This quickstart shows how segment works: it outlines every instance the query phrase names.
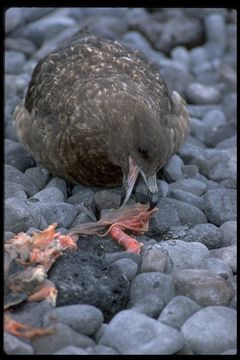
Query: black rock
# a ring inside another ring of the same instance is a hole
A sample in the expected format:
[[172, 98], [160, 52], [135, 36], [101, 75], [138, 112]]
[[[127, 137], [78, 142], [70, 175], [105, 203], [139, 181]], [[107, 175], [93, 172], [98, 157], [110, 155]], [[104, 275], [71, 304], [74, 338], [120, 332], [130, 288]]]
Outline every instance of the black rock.
[[98, 307], [103, 313], [105, 321], [109, 321], [112, 317], [115, 314], [126, 307], [129, 295], [129, 281], [119, 272], [117, 268], [111, 265], [103, 259], [89, 253], [84, 253], [80, 246], [78, 251], [65, 253], [53, 266], [49, 273], [49, 277], [56, 285], [58, 289], [57, 306], [71, 305], [76, 304], [89, 304]]

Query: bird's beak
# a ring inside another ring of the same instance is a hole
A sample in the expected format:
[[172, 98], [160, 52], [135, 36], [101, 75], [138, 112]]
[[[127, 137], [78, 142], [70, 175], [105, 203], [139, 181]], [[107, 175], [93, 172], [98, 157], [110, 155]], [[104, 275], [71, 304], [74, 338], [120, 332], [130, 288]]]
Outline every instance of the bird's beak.
[[140, 171], [143, 178], [149, 193], [150, 201], [150, 209], [152, 209], [157, 205], [158, 199], [158, 189], [156, 173], [154, 175], [150, 176], [146, 176], [144, 172], [141, 169]]
[[139, 173], [141, 173], [149, 193], [150, 197], [150, 209], [154, 208], [156, 206], [158, 199], [158, 190], [156, 174], [146, 177], [145, 173], [140, 169], [139, 169], [137, 165], [131, 157], [130, 155], [129, 158], [129, 169], [126, 184], [125, 182], [126, 192], [125, 197], [122, 206], [124, 206], [127, 202], [130, 197]]
[[130, 155], [129, 158], [129, 167], [127, 179], [125, 183], [126, 192], [124, 200], [122, 204], [123, 207], [127, 202], [130, 197], [134, 186], [140, 171], [138, 167]]

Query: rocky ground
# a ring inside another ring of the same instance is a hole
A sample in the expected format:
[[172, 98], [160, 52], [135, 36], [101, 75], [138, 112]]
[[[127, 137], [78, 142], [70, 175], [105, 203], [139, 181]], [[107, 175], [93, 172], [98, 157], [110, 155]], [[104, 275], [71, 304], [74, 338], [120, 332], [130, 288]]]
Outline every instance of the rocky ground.
[[[61, 233], [67, 233], [70, 228], [88, 221], [96, 220], [104, 209], [119, 206], [120, 200], [119, 189], [92, 188], [80, 185], [74, 186], [57, 177], [53, 177], [41, 164], [37, 164], [18, 141], [12, 121], [13, 110], [25, 95], [32, 71], [38, 60], [66, 38], [81, 28], [87, 27], [89, 32], [112, 39], [121, 41], [130, 47], [140, 49], [159, 68], [170, 89], [175, 89], [187, 100], [190, 116], [191, 132], [186, 142], [175, 156], [171, 158], [159, 175], [159, 210], [150, 221], [150, 230], [143, 236], [137, 238], [145, 244], [141, 254], [132, 254], [125, 252], [109, 238], [81, 237], [78, 243], [79, 249], [75, 252], [69, 252], [57, 260], [49, 275], [59, 289], [57, 307], [53, 308], [46, 302], [25, 303], [14, 310], [12, 316], [19, 321], [40, 327], [54, 323], [57, 327], [54, 334], [36, 338], [31, 341], [5, 333], [4, 346], [6, 354], [236, 354], [236, 87], [236, 12], [225, 9], [159, 9], [152, 12], [142, 8], [12, 8], [6, 12], [5, 85], [5, 241], [22, 231], [29, 233], [46, 228], [49, 223], [57, 222]], [[146, 196], [144, 187], [140, 181], [132, 197], [133, 201], [144, 201]]]

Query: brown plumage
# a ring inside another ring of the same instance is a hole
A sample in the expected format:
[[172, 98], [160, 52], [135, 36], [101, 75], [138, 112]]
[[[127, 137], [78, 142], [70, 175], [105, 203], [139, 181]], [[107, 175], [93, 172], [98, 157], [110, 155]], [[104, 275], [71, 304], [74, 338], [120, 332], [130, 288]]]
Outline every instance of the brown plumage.
[[115, 186], [123, 184], [127, 191], [125, 202], [129, 198], [138, 174], [142, 175], [149, 191], [156, 196], [157, 190], [156, 173], [179, 148], [188, 134], [189, 122], [185, 102], [176, 91], [170, 94], [161, 76], [139, 51], [130, 50], [119, 43], [90, 36], [83, 38], [75, 36], [57, 50], [52, 52], [38, 63], [33, 73], [24, 104], [16, 109], [15, 114], [17, 132], [20, 140], [37, 161], [42, 162], [51, 173], [63, 177], [71, 182], [94, 186]]

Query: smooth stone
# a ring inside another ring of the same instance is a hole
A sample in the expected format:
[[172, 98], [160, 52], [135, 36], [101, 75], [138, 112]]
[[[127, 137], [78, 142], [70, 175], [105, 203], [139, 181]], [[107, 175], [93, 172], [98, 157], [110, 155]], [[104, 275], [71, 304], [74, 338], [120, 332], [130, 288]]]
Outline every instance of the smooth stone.
[[14, 233], [9, 231], [5, 231], [4, 234], [4, 242], [5, 242], [13, 238], [15, 235]]
[[38, 228], [42, 230], [47, 227], [47, 223], [41, 214], [41, 212], [30, 203], [26, 201], [12, 197], [5, 200], [5, 218], [4, 225], [6, 231], [10, 231], [16, 234], [20, 232], [26, 232], [29, 227], [33, 227]]
[[188, 242], [181, 240], [167, 240], [169, 241], [164, 241], [158, 244], [166, 251], [167, 251], [174, 264], [174, 272], [182, 269], [186, 269], [199, 268], [203, 260], [210, 257], [210, 253], [206, 246], [200, 243], [194, 242]]
[[20, 74], [22, 71], [23, 66], [25, 62], [25, 55], [22, 53], [17, 51], [7, 50], [9, 51], [5, 51], [5, 69], [6, 73], [15, 74]]
[[192, 75], [186, 70], [182, 69], [176, 69], [175, 67], [171, 66], [166, 66], [162, 68], [161, 69], [161, 74], [165, 81], [169, 90], [172, 91], [174, 90], [178, 92], [181, 96], [185, 98], [186, 96], [186, 89], [190, 83], [192, 83], [193, 79]]
[[88, 351], [86, 351], [79, 347], [70, 345], [68, 346], [66, 346], [57, 351], [52, 354], [54, 355], [89, 355]]
[[208, 53], [208, 56], [213, 59], [218, 58], [220, 58], [224, 53], [227, 43], [226, 24], [225, 17], [221, 14], [209, 14], [204, 20], [205, 27], [207, 39], [208, 40], [206, 44], [205, 43], [205, 47]]
[[32, 22], [38, 19], [43, 17], [51, 12], [56, 8], [53, 7], [24, 7], [26, 8], [22, 8], [22, 12], [24, 19], [26, 22], [27, 23]]
[[237, 142], [236, 135], [233, 136], [227, 139], [220, 141], [216, 146], [217, 149], [228, 149], [232, 147], [235, 148], [237, 148]]
[[237, 272], [237, 249], [236, 244], [225, 247], [223, 247], [219, 249], [215, 249], [211, 250], [211, 256], [221, 259], [223, 262], [230, 266], [234, 274], [235, 273]]
[[192, 316], [195, 313], [201, 309], [201, 306], [189, 298], [185, 296], [178, 295], [173, 298], [164, 308], [161, 313], [158, 319], [158, 321], [175, 328], [180, 331], [182, 325], [184, 324], [186, 320]]
[[[68, 204], [64, 202], [50, 202], [48, 201], [44, 202], [40, 202], [41, 201], [34, 203], [34, 204], [40, 212], [46, 221], [48, 225], [55, 223], [57, 223], [59, 227], [63, 227], [68, 228], [72, 224], [75, 219], [77, 215], [78, 211], [76, 207], [70, 204]], [[51, 190], [53, 189], [52, 187]]]
[[187, 242], [198, 242], [203, 244], [209, 249], [213, 249], [218, 248], [223, 245], [222, 244], [222, 236], [221, 232], [218, 227], [214, 225], [209, 223], [204, 223], [206, 224], [197, 224], [189, 228], [182, 237], [178, 238]]
[[103, 315], [101, 311], [96, 307], [92, 305], [84, 304], [77, 304], [75, 305], [61, 306], [49, 311], [44, 314], [43, 322], [44, 326], [49, 326], [58, 321], [67, 325], [75, 331], [82, 334], [87, 335], [93, 335], [103, 323]]
[[113, 265], [114, 265], [118, 268], [120, 272], [126, 276], [129, 282], [131, 282], [136, 275], [138, 271], [138, 265], [133, 260], [125, 258], [126, 259], [120, 259], [114, 262]]
[[28, 57], [29, 57], [36, 51], [36, 47], [31, 40], [30, 40], [26, 38], [15, 38], [7, 37], [5, 41], [5, 48], [8, 50], [18, 51], [22, 52]]
[[176, 271], [174, 274], [174, 280], [175, 284], [176, 294], [185, 296], [189, 297], [203, 307], [211, 305], [228, 305], [233, 296], [233, 292], [226, 282], [222, 277], [217, 275], [213, 272], [207, 270], [199, 269], [185, 269]]
[[184, 191], [177, 189], [173, 189], [168, 193], [168, 197], [185, 202], [196, 207], [201, 210], [203, 210], [203, 202], [202, 198], [193, 194], [189, 192]]
[[23, 186], [23, 190], [27, 193], [28, 196], [32, 196], [39, 191], [37, 187], [30, 178], [29, 178], [18, 169], [17, 169], [11, 165], [7, 165], [7, 163], [4, 167], [4, 170], [5, 182], [13, 182], [19, 184]]
[[140, 271], [141, 273], [152, 272], [164, 272], [166, 268], [168, 260], [168, 253], [161, 248], [158, 244], [154, 245], [150, 245], [146, 247], [145, 248], [142, 257], [142, 259]]
[[202, 121], [208, 128], [216, 128], [222, 125], [226, 125], [227, 124], [226, 117], [223, 111], [216, 109], [214, 109], [209, 111], [203, 116]]
[[22, 9], [20, 8], [8, 8], [5, 14], [5, 29], [6, 33], [12, 32], [14, 30], [18, 27], [23, 24]]
[[132, 304], [131, 301], [128, 305], [128, 308], [132, 310], [146, 315], [152, 318], [158, 318], [158, 317], [165, 305], [165, 303], [161, 297], [153, 294], [149, 294], [149, 295], [144, 296], [139, 300], [136, 303]]
[[4, 183], [4, 195], [5, 199], [13, 197], [19, 198], [25, 200], [27, 200], [27, 196], [25, 191], [25, 187], [23, 185], [9, 181]]
[[117, 351], [110, 347], [102, 345], [97, 345], [93, 347], [90, 347], [86, 349], [89, 355], [118, 355], [119, 353]]
[[96, 204], [96, 206], [99, 212], [103, 209], [115, 208], [119, 208], [121, 200], [121, 195], [115, 191], [111, 190], [99, 190], [101, 191], [97, 191], [94, 195], [94, 199]]
[[147, 273], [142, 273], [137, 275], [133, 280], [130, 287], [130, 301], [131, 305], [136, 303], [140, 300], [145, 296], [151, 294], [161, 297], [166, 304], [173, 298], [175, 294], [174, 287], [174, 283], [172, 278], [170, 275], [159, 272], [149, 272]]
[[175, 354], [183, 345], [183, 338], [180, 332], [173, 328], [159, 322], [144, 315], [131, 310], [124, 310], [117, 314], [111, 321], [108, 327], [100, 340], [100, 344], [103, 345], [109, 346], [116, 350], [121, 354], [125, 355], [138, 354], [156, 355], [169, 354]]
[[206, 191], [207, 187], [206, 185], [199, 181], [194, 179], [183, 179], [185, 180], [180, 180], [170, 184], [169, 187], [170, 192], [171, 190], [176, 189], [184, 191], [189, 192], [197, 196], [201, 196]]
[[207, 111], [214, 109], [224, 110], [224, 107], [219, 105], [198, 105], [190, 104], [187, 106], [189, 114], [192, 117], [200, 118], [200, 119], [204, 116]]
[[26, 343], [15, 336], [14, 336], [7, 332], [4, 332], [4, 345], [3, 343], [5, 353], [8, 355], [32, 355], [34, 352], [33, 347], [29, 344]]
[[30, 201], [34, 199], [35, 199], [41, 202], [63, 202], [65, 201], [65, 197], [63, 192], [59, 188], [55, 188], [53, 187], [51, 188], [46, 188], [37, 193], [32, 197], [28, 200]]
[[64, 194], [66, 199], [67, 197], [67, 188], [66, 181], [64, 179], [57, 176], [53, 178], [52, 179], [48, 184], [47, 182], [46, 188], [53, 188], [51, 187], [55, 188], [56, 187], [60, 189]]
[[225, 262], [218, 258], [210, 257], [202, 261], [201, 268], [203, 269], [211, 271], [220, 276], [225, 280], [230, 279], [233, 277], [233, 274], [230, 266]]
[[198, 208], [188, 203], [179, 200], [168, 198], [169, 201], [174, 205], [178, 212], [179, 218], [182, 225], [194, 225], [200, 223], [206, 223], [207, 219], [204, 213]]
[[78, 333], [74, 331], [68, 326], [62, 323], [55, 324], [55, 330], [54, 334], [38, 337], [33, 338], [32, 343], [34, 350], [34, 354], [44, 355], [48, 355], [52, 354], [60, 349], [70, 345], [76, 346], [82, 348], [86, 348], [90, 346], [94, 346], [95, 342], [89, 337], [85, 335]]
[[228, 189], [218, 189], [214, 190], [207, 191], [203, 196], [204, 206], [204, 211], [209, 221], [218, 226], [219, 226], [228, 221], [236, 221], [236, 190]]
[[217, 88], [212, 86], [200, 84], [202, 83], [191, 83], [186, 90], [187, 92], [188, 99], [194, 104], [207, 105], [218, 103], [221, 99], [221, 94]]
[[200, 310], [188, 319], [183, 325], [180, 332], [183, 334], [185, 341], [193, 351], [194, 354], [205, 355], [217, 355], [227, 350], [236, 348], [236, 326], [237, 328], [236, 320], [237, 318], [236, 311], [225, 306], [209, 306]]
[[184, 164], [184, 163], [181, 158], [177, 155], [175, 153], [175, 156], [174, 154], [163, 168], [164, 174], [170, 182], [171, 181], [178, 181], [184, 179], [184, 176], [182, 172], [182, 167]]
[[92, 189], [88, 188], [85, 188], [73, 194], [72, 196], [68, 197], [67, 202], [68, 203], [75, 205], [76, 204], [80, 204], [82, 203], [89, 207], [94, 211], [96, 208], [94, 197], [94, 192]]
[[198, 167], [195, 165], [185, 165], [182, 167], [182, 171], [186, 179], [187, 178], [193, 178], [198, 172]]
[[234, 244], [237, 243], [237, 222], [235, 221], [230, 221], [223, 223], [220, 227], [220, 231], [221, 231], [223, 236], [222, 245], [224, 247], [226, 247]]
[[29, 178], [30, 178], [33, 183], [35, 183], [39, 190], [42, 190], [47, 183], [47, 182], [49, 178], [49, 172], [44, 166], [40, 165], [39, 166], [30, 168], [26, 170], [24, 174]]

